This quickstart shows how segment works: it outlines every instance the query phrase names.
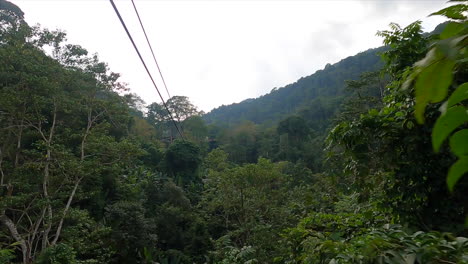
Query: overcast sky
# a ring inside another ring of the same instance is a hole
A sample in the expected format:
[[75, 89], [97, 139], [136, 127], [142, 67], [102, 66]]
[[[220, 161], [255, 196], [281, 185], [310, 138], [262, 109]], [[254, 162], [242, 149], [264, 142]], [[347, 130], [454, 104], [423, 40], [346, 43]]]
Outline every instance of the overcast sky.
[[[268, 93], [272, 88], [285, 86], [324, 67], [328, 63], [333, 63], [367, 49], [381, 46], [382, 39], [374, 35], [379, 30], [387, 29], [390, 21], [405, 26], [416, 20], [422, 20], [424, 28], [429, 31], [444, 20], [433, 17], [428, 19], [427, 15], [446, 6], [445, 1], [437, 0], [379, 0], [343, 1], [333, 0], [325, 1], [311, 0], [293, 1], [267, 0], [249, 1], [245, 0], [235, 1], [220, 0], [200, 1], [186, 1], [134, 0], [138, 8], [163, 73], [171, 95], [185, 95], [202, 110], [207, 111], [224, 104], [229, 104]], [[39, 24], [50, 29], [61, 29], [67, 32], [69, 43], [82, 45], [92, 53], [97, 52], [101, 60], [108, 63], [112, 71], [122, 74], [122, 81], [127, 82], [131, 90], [139, 95], [148, 103], [160, 101], [108, 0], [49, 0], [10, 0], [22, 9], [29, 24]], [[139, 46], [155, 77], [158, 75], [140, 28], [130, 0], [116, 0], [116, 4]], [[157, 82], [167, 100], [167, 95], [158, 77]]]

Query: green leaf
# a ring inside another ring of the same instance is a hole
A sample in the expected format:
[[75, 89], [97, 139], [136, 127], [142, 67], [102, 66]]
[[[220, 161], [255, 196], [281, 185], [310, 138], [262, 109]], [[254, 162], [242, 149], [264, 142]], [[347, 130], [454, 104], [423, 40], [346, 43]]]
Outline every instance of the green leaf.
[[468, 172], [468, 156], [465, 156], [461, 158], [450, 167], [447, 178], [447, 184], [450, 191], [453, 191], [454, 186], [455, 186], [458, 181], [464, 174]]
[[464, 25], [460, 23], [453, 22], [449, 22], [444, 29], [440, 35], [440, 39], [446, 39], [454, 36], [461, 32], [464, 28]]
[[447, 107], [450, 107], [463, 101], [468, 99], [468, 82], [466, 83], [464, 83], [456, 88], [456, 89], [451, 95], [448, 100], [448, 103]]
[[468, 11], [468, 5], [462, 4], [458, 4], [443, 9], [431, 14], [430, 15], [430, 16], [437, 15], [441, 15], [451, 19], [457, 19], [461, 20], [466, 19], [466, 16], [462, 13]]
[[406, 124], [406, 126], [408, 129], [412, 129], [414, 127], [414, 123], [412, 121], [408, 121]]
[[15, 242], [11, 244], [10, 243], [9, 247], [13, 247], [17, 246], [21, 244], [21, 242]]
[[421, 73], [416, 81], [415, 88], [416, 99], [415, 114], [417, 120], [420, 124], [424, 122], [424, 114], [425, 108], [429, 102], [435, 103], [442, 101], [446, 97], [449, 86], [452, 82], [453, 75], [452, 72], [455, 62], [450, 60], [442, 59], [422, 69]]
[[395, 113], [395, 116], [398, 117], [403, 117], [406, 115], [401, 111], [399, 111]]
[[453, 153], [459, 157], [466, 156], [468, 156], [468, 129], [464, 129], [455, 133], [450, 139], [450, 147]]
[[460, 106], [454, 106], [456, 107], [449, 108], [446, 113], [441, 115], [437, 120], [434, 126], [432, 134], [432, 144], [435, 151], [439, 151], [441, 145], [446, 138], [458, 127], [468, 121], [468, 115], [467, 111], [464, 107]]

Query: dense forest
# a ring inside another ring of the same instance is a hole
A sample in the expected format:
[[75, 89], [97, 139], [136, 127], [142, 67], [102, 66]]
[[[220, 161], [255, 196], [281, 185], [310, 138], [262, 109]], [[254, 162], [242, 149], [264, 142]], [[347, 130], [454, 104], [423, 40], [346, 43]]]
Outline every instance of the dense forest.
[[419, 20], [403, 28], [394, 23], [377, 33], [383, 40], [383, 47], [358, 54], [259, 98], [219, 108], [205, 115], [184, 96], [173, 96], [166, 103], [182, 133], [182, 138], [162, 103], [147, 104], [129, 90], [99, 57], [78, 45], [68, 43], [65, 32], [27, 25], [21, 8], [5, 0], [0, 2], [0, 263], [74, 264], [83, 263], [159, 263], [164, 264], [211, 263], [227, 264], [280, 263], [468, 263], [468, 179], [462, 176], [468, 172], [468, 40], [467, 3], [461, 0], [433, 14], [448, 18], [433, 34], [424, 34]]

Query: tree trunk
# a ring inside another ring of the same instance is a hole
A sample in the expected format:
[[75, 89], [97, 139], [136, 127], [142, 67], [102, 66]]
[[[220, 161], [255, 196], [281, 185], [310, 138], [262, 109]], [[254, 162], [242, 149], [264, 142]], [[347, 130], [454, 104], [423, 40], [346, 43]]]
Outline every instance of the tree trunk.
[[[70, 207], [75, 195], [79, 185], [84, 176], [81, 176], [75, 183], [75, 184], [72, 191], [69, 196], [69, 198], [65, 207], [63, 211], [63, 213], [58, 226], [53, 240], [51, 243], [52, 246], [56, 244], [60, 236], [63, 225], [64, 220]], [[80, 153], [80, 163], [83, 163], [85, 158], [85, 150], [86, 140], [90, 132], [93, 125], [97, 119], [103, 112], [100, 113], [93, 118], [92, 115], [92, 108], [90, 107], [88, 111], [87, 124], [86, 129], [81, 142]]]
[[27, 256], [28, 248], [26, 242], [21, 236], [18, 232], [18, 231], [15, 225], [11, 219], [4, 214], [4, 211], [0, 217], [0, 220], [7, 228], [10, 232], [15, 241], [18, 242], [21, 248], [22, 253], [23, 257], [23, 264], [28, 264], [29, 260]]
[[75, 184], [73, 189], [70, 195], [65, 208], [64, 209], [63, 214], [61, 218], [58, 226], [53, 240], [51, 243], [52, 246], [54, 246], [58, 240], [60, 236], [64, 220], [68, 211], [70, 207], [74, 197], [79, 184], [83, 177], [80, 177]]
[[45, 139], [47, 147], [46, 160], [44, 168], [43, 189], [43, 195], [47, 202], [47, 221], [44, 221], [46, 228], [43, 234], [42, 247], [43, 251], [49, 244], [49, 234], [52, 227], [52, 222], [53, 216], [52, 207], [49, 200], [48, 186], [49, 182], [50, 173], [51, 153], [52, 141], [56, 125], [57, 111], [57, 105], [54, 100], [54, 108], [52, 124], [49, 133], [48, 138]]

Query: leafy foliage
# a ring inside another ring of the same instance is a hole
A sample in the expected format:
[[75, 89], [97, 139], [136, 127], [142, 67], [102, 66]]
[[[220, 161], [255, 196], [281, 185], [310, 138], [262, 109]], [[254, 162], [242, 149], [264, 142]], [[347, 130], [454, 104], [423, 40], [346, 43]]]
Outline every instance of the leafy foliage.
[[[419, 123], [424, 123], [424, 113], [426, 106], [430, 103], [438, 103], [446, 98], [451, 84], [455, 87], [448, 99], [441, 107], [442, 114], [436, 121], [432, 134], [432, 144], [435, 151], [439, 151], [443, 142], [458, 128], [468, 122], [468, 111], [464, 103], [467, 98], [468, 83], [466, 77], [468, 33], [468, 22], [465, 14], [468, 9], [466, 2], [445, 8], [431, 15], [442, 15], [453, 20], [446, 25], [439, 38], [433, 45], [424, 58], [416, 63], [407, 81], [408, 87], [413, 81], [416, 94], [416, 100], [415, 115]], [[468, 172], [468, 157], [463, 149], [463, 143], [468, 141], [468, 129], [462, 129], [450, 138], [450, 146], [455, 155], [460, 159], [451, 166], [448, 172], [447, 179], [448, 188], [453, 191], [455, 185], [464, 174]]]
[[[424, 34], [418, 21], [404, 28], [395, 24], [377, 34], [384, 37], [385, 47], [358, 54], [257, 99], [218, 109], [205, 116], [183, 96], [174, 96], [167, 103], [185, 134], [185, 141], [177, 137], [175, 128], [162, 105], [155, 103], [147, 107], [142, 99], [131, 93], [106, 64], [80, 46], [66, 43], [66, 33], [28, 26], [19, 7], [0, 0], [0, 161], [0, 263], [163, 263], [167, 264], [208, 263], [468, 263], [468, 243], [465, 225], [468, 184], [460, 179], [468, 166], [466, 115], [467, 84], [466, 75], [466, 5], [461, 2], [435, 13], [444, 15], [451, 20], [439, 26], [434, 34]], [[378, 59], [375, 52], [382, 52], [383, 62]], [[449, 148], [443, 144], [449, 138]]]
[[[467, 239], [463, 237], [454, 237], [449, 234], [419, 231], [414, 233], [406, 233], [401, 226], [388, 224], [377, 228], [366, 228], [362, 226], [355, 226], [356, 222], [350, 221], [336, 225], [331, 225], [339, 229], [329, 229], [335, 232], [321, 232], [321, 227], [312, 224], [305, 220], [296, 228], [290, 230], [286, 237], [296, 248], [290, 250], [297, 253], [281, 258], [277, 258], [277, 262], [288, 263], [457, 263], [466, 263], [468, 256]], [[340, 230], [350, 230], [349, 226], [356, 228], [350, 235]], [[333, 217], [335, 221], [341, 218]], [[291, 240], [296, 239], [296, 243]], [[344, 218], [350, 219], [350, 216]]]

